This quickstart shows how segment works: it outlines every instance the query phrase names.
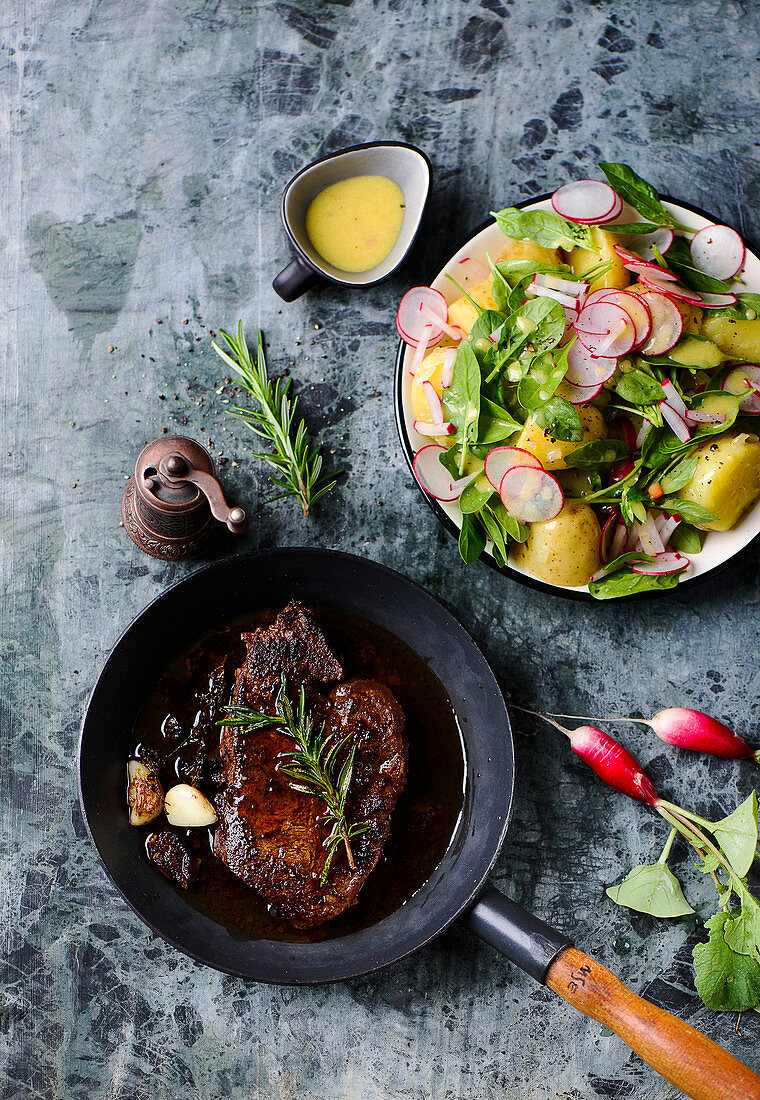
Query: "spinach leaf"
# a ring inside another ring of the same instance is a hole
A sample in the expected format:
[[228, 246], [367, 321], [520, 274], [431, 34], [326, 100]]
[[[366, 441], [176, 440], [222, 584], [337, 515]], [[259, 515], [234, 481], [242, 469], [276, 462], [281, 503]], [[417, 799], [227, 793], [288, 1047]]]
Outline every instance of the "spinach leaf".
[[630, 570], [626, 569], [594, 582], [589, 582], [588, 589], [593, 597], [600, 600], [618, 598], [642, 592], [675, 588], [679, 581], [680, 573], [670, 574], [648, 575], [634, 573]]
[[536, 274], [552, 274], [565, 279], [573, 279], [573, 272], [569, 266], [564, 264], [554, 265], [536, 261], [524, 260], [515, 260], [511, 261], [502, 261], [495, 265], [495, 269], [511, 289], [529, 277], [531, 278]]
[[476, 355], [468, 341], [463, 341], [458, 349], [451, 386], [445, 391], [444, 406], [459, 435], [458, 441], [462, 447], [459, 464], [459, 476], [463, 475], [468, 443], [474, 441], [480, 412], [480, 395], [481, 373]]
[[660, 225], [649, 222], [633, 222], [635, 223], [605, 224], [603, 228], [612, 233], [626, 235], [648, 234], [653, 232], [660, 228]]
[[743, 878], [748, 872], [754, 860], [758, 842], [758, 804], [756, 792], [753, 790], [746, 800], [740, 804], [734, 812], [725, 818], [711, 825], [711, 831], [718, 841], [721, 849], [738, 875]]
[[621, 375], [615, 386], [615, 391], [621, 399], [637, 406], [644, 406], [654, 404], [663, 399], [663, 392], [660, 382], [650, 374], [637, 368]]
[[760, 317], [760, 294], [752, 293], [738, 294], [736, 305], [720, 309], [710, 310], [710, 316], [736, 320], [753, 320]]
[[482, 523], [485, 528], [488, 535], [492, 542], [492, 555], [497, 565], [503, 568], [507, 562], [508, 553], [506, 537], [500, 525], [488, 507], [485, 507], [479, 515]]
[[629, 454], [629, 448], [623, 440], [613, 439], [591, 440], [564, 457], [568, 467], [577, 468], [592, 468], [596, 466], [612, 463], [625, 457]]
[[498, 443], [522, 430], [523, 425], [512, 417], [506, 409], [481, 394], [481, 414], [479, 418], [477, 440], [478, 444], [489, 444]]
[[599, 166], [604, 173], [609, 183], [622, 199], [630, 204], [647, 220], [662, 225], [672, 226], [676, 224], [674, 220], [665, 209], [655, 189], [638, 175], [627, 165], [620, 163], [600, 163]]
[[698, 457], [694, 452], [681, 459], [659, 480], [665, 494], [672, 494], [686, 486], [692, 478], [698, 463]]
[[507, 236], [517, 240], [531, 239], [545, 248], [571, 250], [577, 246], [583, 247], [592, 251], [597, 251], [591, 233], [587, 227], [567, 222], [554, 212], [537, 210], [526, 211], [515, 208], [507, 208], [500, 212], [492, 212], [501, 231]]
[[672, 549], [687, 554], [695, 554], [700, 552], [702, 548], [702, 539], [701, 532], [689, 524], [682, 522], [671, 535], [669, 539], [669, 544]]
[[482, 340], [489, 341], [485, 350], [489, 350], [494, 345], [490, 335], [496, 330], [501, 327], [504, 322], [505, 318], [503, 314], [497, 311], [491, 310], [483, 310], [475, 321], [469, 335], [469, 341], [473, 345]]
[[662, 510], [672, 514], [679, 514], [683, 520], [693, 524], [700, 524], [709, 523], [717, 518], [701, 505], [693, 501], [675, 496], [661, 497], [655, 505]]
[[479, 558], [486, 545], [486, 539], [481, 529], [472, 516], [464, 514], [458, 541], [460, 555], [465, 564], [471, 564]]
[[554, 439], [569, 442], [581, 442], [583, 438], [583, 426], [577, 408], [563, 398], [554, 396], [537, 410], [534, 415], [536, 421], [543, 430]]
[[504, 332], [518, 347], [528, 342], [532, 345], [536, 352], [549, 350], [555, 347], [564, 334], [567, 322], [562, 306], [552, 299], [538, 297], [528, 301], [509, 316], [504, 327]]
[[[439, 454], [438, 460], [455, 481], [461, 476], [459, 472], [462, 452], [462, 448], [456, 445]], [[471, 452], [466, 456], [465, 469], [466, 473], [476, 476], [483, 473], [484, 467], [484, 462], [479, 456], [477, 457]]]
[[478, 512], [488, 501], [495, 491], [486, 478], [480, 476], [474, 478], [463, 490], [458, 501], [460, 509], [463, 514], [472, 514]]
[[665, 862], [658, 862], [654, 864], [634, 867], [619, 885], [606, 889], [606, 894], [618, 904], [655, 917], [670, 918], [687, 915], [695, 912], [685, 899], [679, 882]]
[[520, 544], [526, 541], [530, 532], [530, 525], [512, 517], [500, 500], [489, 504], [487, 509], [496, 521], [500, 525], [505, 536]]
[[730, 283], [719, 280], [698, 270], [694, 265], [688, 243], [681, 237], [676, 237], [668, 250], [665, 258], [668, 268], [678, 275], [685, 286], [692, 290], [709, 292], [724, 293], [730, 291]]
[[730, 933], [739, 911], [735, 909], [728, 912], [722, 910], [713, 915], [706, 923], [709, 934], [709, 942], [697, 944], [693, 950], [695, 969], [695, 983], [698, 994], [708, 1008], [719, 1011], [734, 1011], [741, 1012], [756, 1007], [760, 1001], [760, 963], [756, 957], [734, 951], [728, 944], [726, 933]]
[[538, 408], [552, 397], [565, 374], [567, 369], [567, 354], [554, 356], [548, 351], [533, 357], [527, 375], [519, 381], [517, 392], [517, 398], [520, 405], [529, 412]]

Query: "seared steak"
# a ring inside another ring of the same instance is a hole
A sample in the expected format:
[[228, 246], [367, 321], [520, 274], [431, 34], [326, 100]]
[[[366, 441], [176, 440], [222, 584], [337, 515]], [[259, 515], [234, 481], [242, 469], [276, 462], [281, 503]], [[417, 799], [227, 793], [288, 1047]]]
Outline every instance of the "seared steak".
[[346, 811], [349, 823], [367, 823], [367, 831], [350, 841], [356, 869], [351, 870], [343, 845], [337, 849], [324, 887], [319, 883], [326, 859], [324, 842], [330, 830], [323, 819], [324, 803], [314, 796], [295, 791], [277, 766], [279, 754], [293, 750], [293, 739], [271, 727], [247, 732], [231, 726], [223, 729], [221, 747], [225, 786], [215, 802], [219, 818], [213, 850], [236, 875], [269, 901], [278, 914], [298, 928], [309, 928], [330, 920], [355, 903], [363, 883], [379, 861], [390, 827], [389, 818], [406, 781], [407, 750], [403, 713], [388, 688], [372, 680], [354, 679], [332, 686], [344, 676], [344, 669], [308, 609], [292, 601], [271, 625], [244, 636], [247, 646], [246, 660], [236, 674], [233, 702], [271, 713], [283, 673], [292, 699], [303, 683], [311, 710], [339, 737], [350, 735], [348, 745], [357, 748]]

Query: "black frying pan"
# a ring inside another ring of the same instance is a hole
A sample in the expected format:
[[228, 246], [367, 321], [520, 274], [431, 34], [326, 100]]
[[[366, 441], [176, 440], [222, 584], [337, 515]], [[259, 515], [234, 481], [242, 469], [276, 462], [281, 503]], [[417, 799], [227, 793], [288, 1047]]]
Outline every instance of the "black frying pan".
[[[89, 700], [82, 725], [78, 759], [80, 800], [88, 830], [110, 877], [127, 902], [155, 932], [198, 961], [244, 978], [283, 984], [309, 984], [355, 977], [394, 963], [428, 942], [457, 918], [528, 973], [613, 1030], [657, 1070], [697, 1100], [760, 1100], [760, 1079], [699, 1032], [633, 994], [608, 971], [571, 946], [568, 940], [485, 883], [508, 828], [514, 789], [514, 749], [509, 719], [499, 685], [476, 644], [447, 608], [411, 580], [374, 562], [330, 550], [287, 549], [240, 555], [201, 570], [159, 596], [131, 623], [109, 656]], [[450, 847], [432, 876], [405, 905], [376, 924], [338, 938], [310, 944], [247, 939], [214, 922], [186, 903], [145, 857], [140, 834], [129, 826], [125, 809], [125, 762], [132, 748], [134, 726], [144, 700], [165, 667], [188, 642], [240, 616], [282, 606], [291, 598], [368, 620], [397, 636], [426, 661], [446, 689], [457, 715], [466, 750], [465, 808]]]

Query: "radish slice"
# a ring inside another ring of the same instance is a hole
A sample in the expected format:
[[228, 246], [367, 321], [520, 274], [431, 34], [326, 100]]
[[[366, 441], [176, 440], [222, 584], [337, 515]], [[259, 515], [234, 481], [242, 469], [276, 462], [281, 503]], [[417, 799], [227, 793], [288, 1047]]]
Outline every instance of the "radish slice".
[[690, 564], [690, 558], [677, 552], [657, 554], [654, 562], [634, 562], [631, 566], [633, 572], [644, 575], [653, 575], [670, 574], [684, 571]]
[[431, 311], [437, 323], [431, 330], [431, 334], [428, 340], [428, 345], [436, 343], [442, 338], [448, 315], [448, 308], [445, 298], [440, 292], [425, 286], [411, 288], [403, 297], [396, 314], [396, 327], [401, 338], [412, 347], [416, 347], [424, 335], [424, 330], [431, 321], [422, 312], [423, 305]]
[[681, 442], [687, 442], [690, 438], [690, 434], [688, 426], [685, 421], [667, 402], [663, 400], [657, 404], [662, 414], [663, 418], [668, 424]]
[[464, 270], [465, 279], [478, 280], [482, 280], [488, 276], [489, 272], [488, 268], [483, 264], [470, 256], [466, 256], [458, 261], [458, 265], [463, 266]]
[[531, 466], [514, 466], [505, 473], [499, 488], [501, 500], [505, 507], [513, 517], [527, 523], [546, 522], [556, 517], [562, 509], [564, 502], [564, 495], [557, 479], [547, 472]]
[[688, 424], [718, 424], [724, 422], [727, 418], [726, 413], [714, 412], [709, 412], [701, 410], [688, 410], [684, 418]]
[[679, 516], [670, 515], [666, 517], [663, 516], [664, 521], [659, 528], [660, 537], [665, 546], [667, 546], [670, 538], [681, 521]]
[[455, 363], [457, 355], [457, 349], [453, 348], [447, 348], [444, 353], [444, 356], [441, 375], [442, 388], [446, 389], [451, 386], [453, 379]]
[[637, 450], [641, 448], [644, 441], [652, 428], [652, 425], [651, 421], [644, 419], [636, 436], [635, 445], [635, 449]]
[[667, 402], [678, 414], [682, 419], [687, 419], [688, 409], [672, 383], [669, 379], [662, 380], [662, 387]]
[[543, 468], [541, 462], [531, 453], [523, 449], [509, 446], [502, 446], [491, 449], [486, 456], [484, 468], [485, 476], [494, 488], [498, 490], [506, 472], [516, 466], [526, 467]]
[[464, 487], [470, 480], [469, 476], [454, 481], [449, 473], [439, 461], [439, 456], [445, 452], [446, 448], [438, 444], [430, 444], [422, 447], [416, 454], [413, 463], [413, 470], [415, 478], [422, 489], [429, 495], [435, 499], [448, 502], [452, 502], [458, 499]]
[[745, 258], [745, 247], [742, 239], [736, 231], [724, 225], [712, 225], [704, 228], [695, 234], [690, 246], [691, 256], [696, 268], [706, 274], [723, 282], [732, 278], [743, 268]]
[[640, 260], [635, 263], [629, 262], [624, 264], [625, 268], [638, 276], [648, 275], [661, 281], [669, 281], [678, 282], [678, 276], [667, 269], [661, 267], [655, 263], [647, 261]]
[[621, 306], [605, 300], [584, 307], [573, 327], [581, 342], [593, 355], [615, 357], [626, 354], [633, 348], [636, 338], [636, 328], [629, 314]]
[[643, 295], [633, 294], [624, 290], [617, 290], [613, 289], [605, 292], [606, 296], [603, 300], [612, 302], [618, 305], [629, 315], [635, 326], [636, 334], [634, 348], [638, 347], [649, 339], [652, 329], [652, 318], [647, 304], [643, 299]]
[[615, 252], [619, 258], [623, 260], [624, 264], [631, 263], [639, 264], [643, 261], [640, 255], [621, 245], [616, 243], [613, 247]]
[[730, 306], [736, 303], [737, 299], [735, 293], [720, 293], [702, 292], [699, 304], [705, 308], [722, 308]]
[[752, 364], [743, 364], [732, 369], [726, 376], [722, 385], [724, 391], [734, 394], [741, 394], [747, 392], [747, 396], [741, 403], [740, 407], [742, 412], [752, 414], [760, 414], [760, 394], [755, 390], [755, 386], [760, 386], [760, 366]]
[[542, 297], [551, 299], [558, 302], [567, 309], [575, 309], [578, 301], [577, 296], [572, 296], [561, 291], [538, 283], [535, 278], [526, 288], [528, 293], [532, 293], [536, 297]]
[[584, 281], [575, 281], [567, 280], [551, 274], [543, 274], [539, 273], [534, 276], [533, 282], [539, 285], [556, 290], [558, 290], [575, 298], [579, 299], [585, 295], [588, 290], [588, 283]]
[[[647, 288], [666, 295], [678, 300], [697, 306], [703, 304], [705, 300], [703, 296], [684, 287], [680, 283], [664, 280], [660, 276], [656, 278], [646, 273], [639, 273], [639, 279]], [[715, 295], [712, 297], [730, 298], [730, 295]], [[719, 304], [732, 304], [722, 302]], [[737, 300], [733, 295], [733, 301]]]
[[591, 385], [583, 386], [572, 383], [565, 378], [561, 382], [556, 391], [556, 394], [576, 406], [582, 406], [593, 400], [602, 390], [602, 383]]
[[413, 425], [414, 429], [418, 434], [433, 437], [438, 437], [453, 434], [456, 429], [452, 422], [434, 423], [419, 421], [415, 420]]
[[424, 357], [430, 345], [430, 339], [432, 332], [432, 328], [429, 324], [424, 326], [422, 332], [420, 340], [416, 347], [410, 366], [410, 374], [414, 376]]
[[431, 309], [423, 302], [420, 306], [420, 311], [428, 322], [434, 326], [441, 325], [445, 334], [451, 339], [455, 341], [461, 341], [467, 334], [458, 326], [452, 326], [441, 320], [437, 313]]
[[612, 210], [607, 217], [600, 219], [601, 224], [605, 224], [618, 218], [622, 212], [623, 206], [622, 198], [616, 193], [616, 203]]
[[619, 514], [616, 510], [609, 516], [602, 529], [599, 546], [601, 560], [605, 563], [613, 560], [622, 553], [628, 534], [626, 525], [622, 521]]
[[586, 224], [605, 221], [613, 216], [618, 202], [618, 196], [608, 184], [593, 180], [582, 180], [561, 186], [551, 197], [551, 203], [557, 214], [571, 221]]
[[652, 292], [647, 292], [641, 295], [650, 313], [652, 321], [652, 333], [647, 342], [638, 349], [643, 355], [656, 356], [664, 354], [674, 346], [680, 339], [683, 331], [683, 318], [677, 306], [662, 293]]
[[674, 241], [674, 234], [672, 230], [666, 227], [662, 227], [649, 234], [641, 235], [637, 236], [637, 244], [641, 251], [642, 258], [649, 260], [654, 259], [654, 253], [651, 246], [656, 247], [659, 253], [664, 256]]
[[634, 527], [639, 537], [642, 547], [647, 554], [653, 556], [664, 552], [664, 545], [658, 532], [651, 512], [647, 511], [644, 523], [635, 523]]
[[615, 418], [613, 424], [619, 428], [621, 438], [626, 443], [630, 450], [636, 450], [636, 430], [630, 419], [627, 416], [623, 415]]
[[443, 407], [439, 396], [432, 383], [428, 379], [422, 383], [433, 424], [444, 424], [444, 419]]
[[576, 340], [569, 349], [568, 356], [568, 367], [564, 379], [570, 384], [581, 387], [588, 387], [597, 386], [611, 378], [617, 367], [617, 358], [592, 356], [580, 341]]
[[492, 343], [497, 344], [500, 338], [504, 326], [504, 322], [500, 325], [489, 334], [489, 338]]

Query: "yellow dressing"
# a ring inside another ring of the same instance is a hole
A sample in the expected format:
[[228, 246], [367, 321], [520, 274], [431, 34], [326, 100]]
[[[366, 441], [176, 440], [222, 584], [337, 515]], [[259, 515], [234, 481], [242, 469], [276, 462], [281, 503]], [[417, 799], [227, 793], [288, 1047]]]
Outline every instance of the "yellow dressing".
[[306, 214], [306, 230], [313, 246], [325, 261], [341, 271], [355, 273], [368, 271], [380, 264], [390, 253], [398, 238], [404, 218], [405, 201], [403, 192], [396, 182], [386, 177], [375, 175], [362, 175], [336, 182], [323, 190], [311, 201]]

